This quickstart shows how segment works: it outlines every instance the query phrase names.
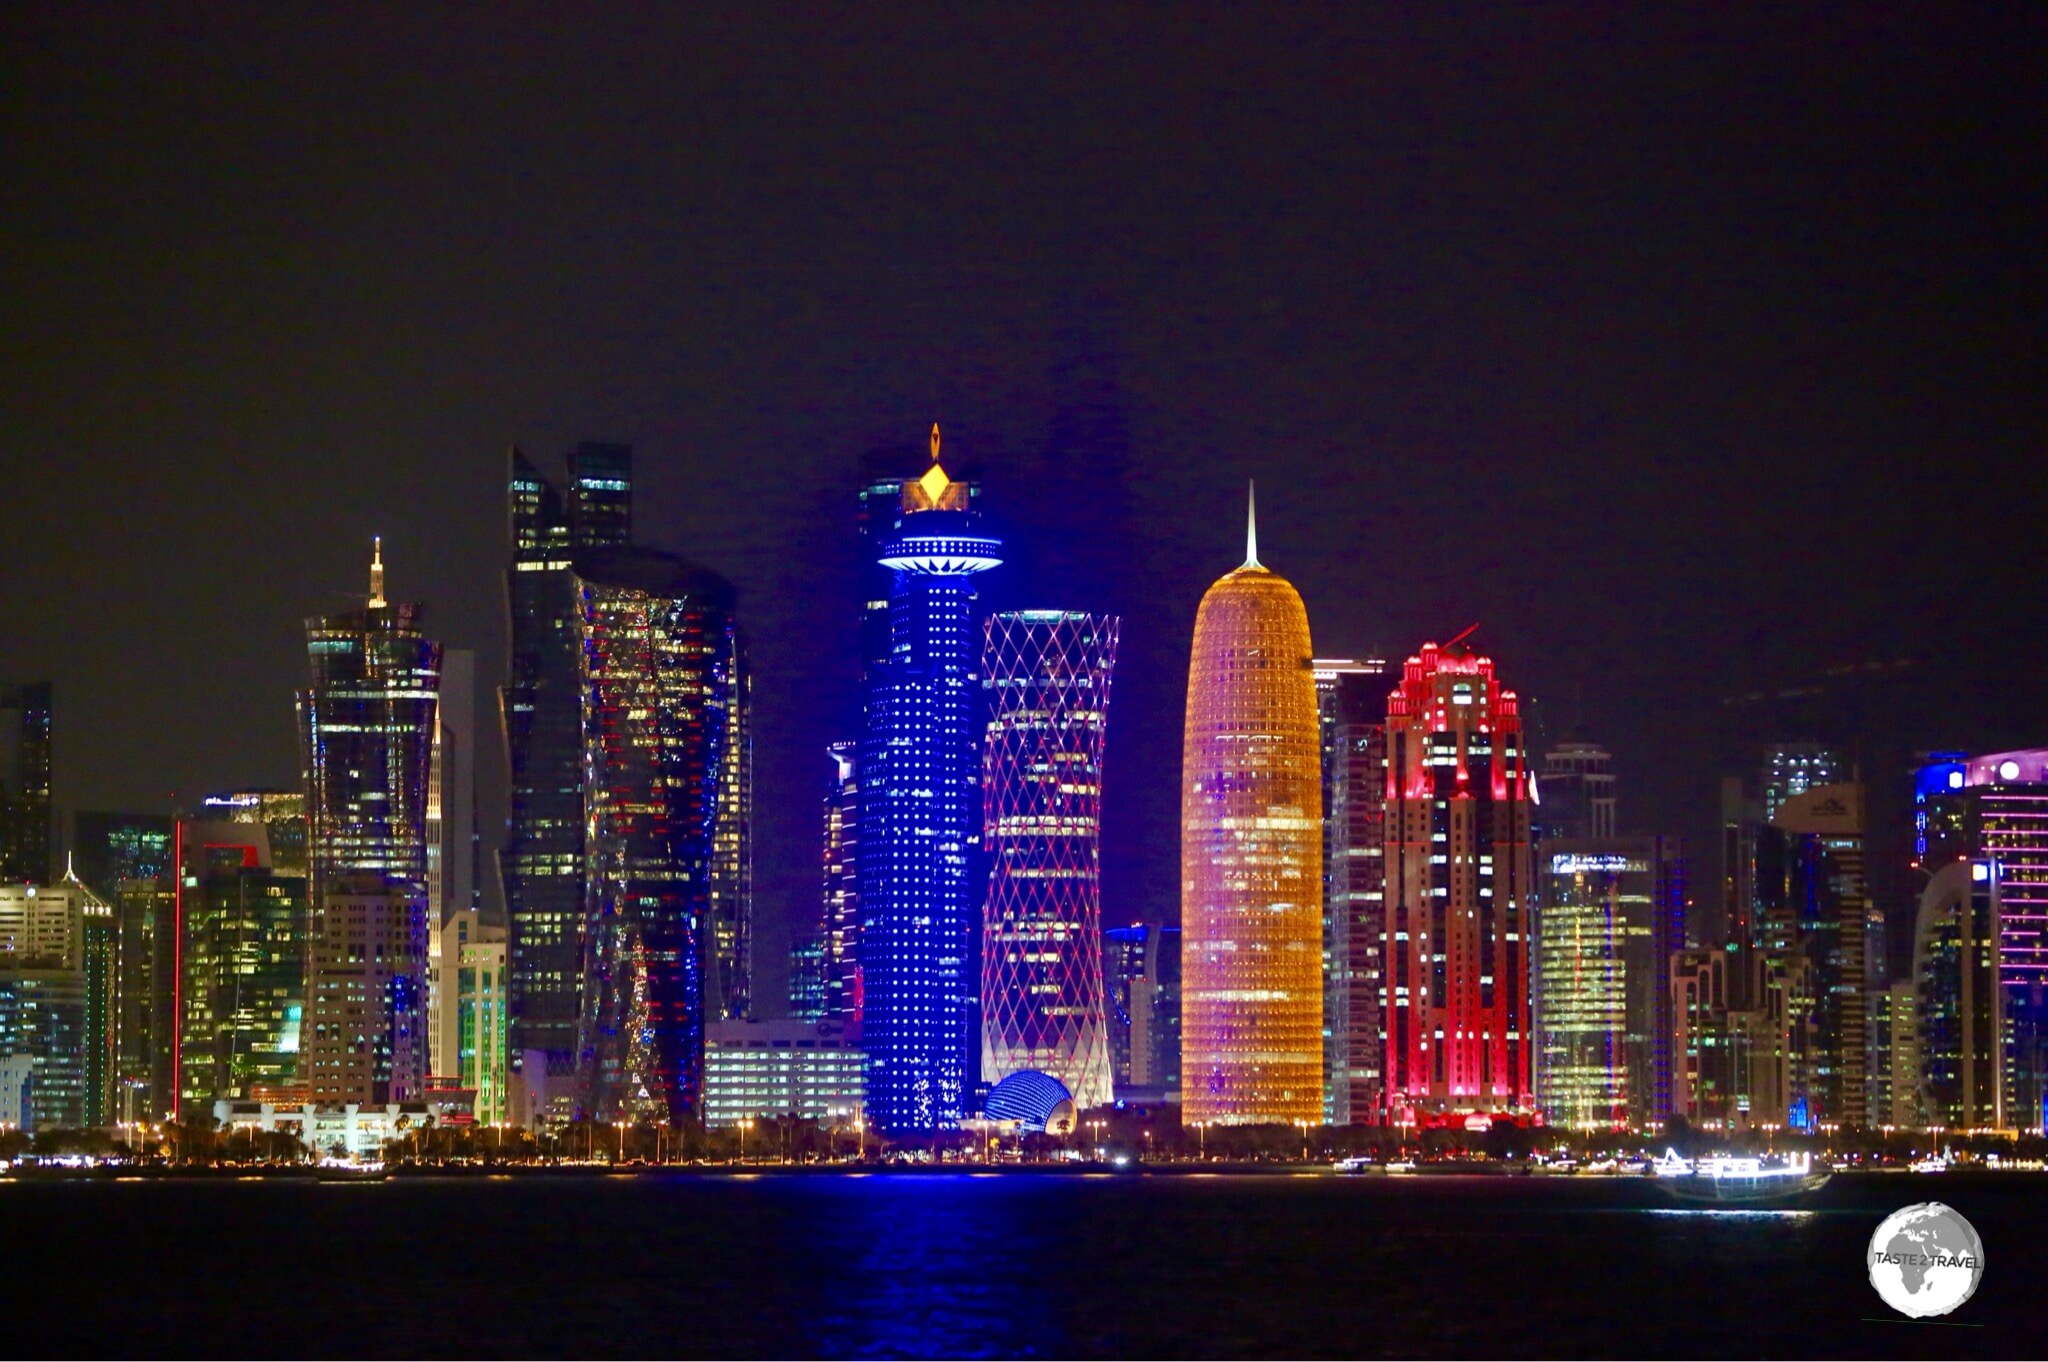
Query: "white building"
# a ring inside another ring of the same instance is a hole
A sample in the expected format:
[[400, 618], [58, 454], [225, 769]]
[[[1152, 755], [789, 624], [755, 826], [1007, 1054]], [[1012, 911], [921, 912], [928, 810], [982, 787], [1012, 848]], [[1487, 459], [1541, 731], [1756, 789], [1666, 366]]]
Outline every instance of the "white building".
[[704, 1107], [708, 1126], [734, 1126], [741, 1121], [794, 1116], [830, 1125], [849, 1122], [864, 1109], [863, 1052], [846, 1043], [836, 1027], [786, 1020], [718, 1022], [707, 1027]]

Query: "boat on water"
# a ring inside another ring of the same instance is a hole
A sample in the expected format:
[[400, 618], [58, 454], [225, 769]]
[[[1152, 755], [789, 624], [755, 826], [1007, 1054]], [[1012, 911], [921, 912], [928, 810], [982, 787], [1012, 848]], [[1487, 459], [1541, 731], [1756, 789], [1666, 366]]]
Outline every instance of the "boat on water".
[[1686, 1202], [1748, 1208], [1764, 1208], [1794, 1204], [1826, 1185], [1833, 1175], [1830, 1167], [1814, 1164], [1810, 1154], [1802, 1151], [1780, 1157], [1716, 1155], [1689, 1161], [1668, 1148], [1664, 1156], [1650, 1163], [1649, 1170], [1659, 1188], [1674, 1198]]

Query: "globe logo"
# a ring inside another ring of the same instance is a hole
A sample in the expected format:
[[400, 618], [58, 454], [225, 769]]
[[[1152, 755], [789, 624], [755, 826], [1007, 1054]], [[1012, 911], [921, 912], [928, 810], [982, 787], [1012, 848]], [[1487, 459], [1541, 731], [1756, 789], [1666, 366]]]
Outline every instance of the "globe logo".
[[1905, 1206], [1883, 1220], [1870, 1241], [1868, 1267], [1870, 1282], [1886, 1303], [1905, 1315], [1918, 1318], [1947, 1314], [1969, 1299], [1981, 1280], [1984, 1268], [1983, 1248], [1977, 1232], [1960, 1213], [1938, 1201]]

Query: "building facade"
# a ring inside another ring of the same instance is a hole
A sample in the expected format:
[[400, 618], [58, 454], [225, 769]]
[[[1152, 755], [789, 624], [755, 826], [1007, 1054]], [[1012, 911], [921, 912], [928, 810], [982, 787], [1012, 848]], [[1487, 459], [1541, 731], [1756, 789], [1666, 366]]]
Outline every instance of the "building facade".
[[509, 952], [505, 927], [485, 921], [478, 909], [469, 908], [453, 911], [434, 935], [430, 960], [430, 1052], [435, 1078], [432, 1085], [474, 1092], [473, 1113], [477, 1122], [494, 1126], [509, 1121]]
[[272, 864], [267, 831], [261, 822], [182, 820], [177, 824], [173, 900], [175, 954], [172, 1051], [175, 1063], [172, 1098], [173, 1119], [203, 1118], [218, 1098], [255, 1099], [262, 1091], [292, 1088], [297, 1084], [308, 965], [309, 885], [303, 877], [277, 875]]
[[1383, 1017], [1385, 746], [1386, 664], [1380, 660], [1330, 659], [1313, 663], [1318, 703], [1323, 799], [1324, 1124], [1377, 1123], [1383, 1112], [1381, 1022]]
[[821, 918], [819, 935], [820, 1019], [837, 1020], [849, 1044], [860, 1044], [864, 990], [860, 964], [860, 901], [858, 875], [860, 816], [857, 743], [841, 742], [826, 749], [833, 768], [823, 804]]
[[1104, 747], [1119, 620], [1054, 610], [998, 613], [986, 620], [981, 679], [989, 704], [982, 770], [983, 842], [990, 868], [982, 918], [980, 1077], [992, 1085], [1019, 1071], [1041, 1071], [1062, 1082], [1082, 1110], [1109, 1103], [1113, 1095], [1101, 937], [1100, 825]]
[[1182, 1104], [1186, 1123], [1320, 1122], [1323, 1115], [1323, 823], [1320, 734], [1308, 617], [1294, 586], [1258, 563], [1255, 518], [1248, 527], [1247, 560], [1210, 587], [1198, 609], [1190, 665], [1184, 737], [1181, 829], [1183, 961]]
[[949, 478], [939, 461], [939, 431], [933, 427], [931, 465], [920, 478], [901, 484], [898, 519], [880, 542], [875, 562], [890, 572], [888, 657], [870, 668], [859, 770], [861, 810], [859, 840], [861, 1028], [870, 1116], [885, 1133], [904, 1134], [957, 1128], [967, 1109], [977, 1034], [974, 936], [979, 904], [977, 865], [982, 824], [977, 668], [981, 646], [975, 578], [1001, 563], [1002, 545], [971, 509], [970, 488]]
[[509, 779], [506, 836], [497, 860], [508, 923], [512, 974], [512, 1050], [516, 1065], [532, 1053], [540, 1071], [523, 1077], [534, 1091], [568, 1087], [575, 1069], [583, 971], [585, 821], [579, 613], [571, 561], [578, 555], [627, 544], [632, 534], [632, 460], [629, 446], [585, 443], [569, 456], [566, 491], [547, 478], [516, 448], [509, 454], [507, 606], [510, 629], [506, 680], [499, 697]]
[[712, 891], [719, 855], [728, 747], [736, 739], [733, 717], [746, 692], [732, 587], [724, 579], [668, 553], [622, 547], [579, 556], [573, 566], [581, 639], [586, 827], [582, 1017], [578, 1034], [577, 1106], [600, 1121], [645, 1116], [683, 1126], [703, 1117], [704, 1025], [716, 1018], [724, 986]]
[[1115, 1093], [1138, 1101], [1178, 1099], [1181, 1076], [1181, 928], [1153, 920], [1104, 930], [1103, 953], [1109, 993], [1108, 1025]]
[[705, 1119], [711, 1127], [732, 1127], [743, 1122], [789, 1117], [814, 1121], [826, 1127], [847, 1126], [863, 1119], [865, 1057], [861, 1049], [848, 1043], [836, 1028], [793, 1021], [720, 1021], [707, 1028]]
[[305, 781], [309, 869], [316, 896], [326, 879], [369, 874], [424, 885], [428, 867], [426, 819], [442, 655], [441, 646], [419, 631], [420, 607], [386, 600], [380, 541], [373, 556], [368, 604], [363, 611], [310, 619], [305, 623], [311, 682], [298, 699]]
[[[1547, 842], [1539, 858], [1539, 907], [1533, 930], [1536, 1097], [1548, 1123], [1578, 1130], [1655, 1129], [1674, 1111], [1674, 1051], [1679, 1033], [1671, 993], [1673, 954], [1685, 948], [1683, 853], [1674, 838], [1612, 836]], [[1725, 989], [1718, 980], [1697, 989], [1725, 1003]]]
[[1534, 899], [1529, 771], [1517, 696], [1500, 685], [1491, 658], [1430, 644], [1405, 663], [1399, 688], [1389, 698], [1386, 836], [1388, 990], [1386, 1079], [1390, 1112], [1401, 1123], [1522, 1115], [1534, 1108], [1528, 938]]
[[1583, 734], [1574, 733], [1545, 753], [1539, 783], [1539, 806], [1537, 815], [1548, 837], [1576, 839], [1610, 838], [1616, 835], [1617, 783], [1610, 751]]
[[46, 681], [0, 685], [0, 882], [50, 883], [53, 858], [52, 750], [51, 746], [52, 684]]
[[424, 1100], [429, 1069], [428, 955], [429, 951], [426, 885], [368, 873], [333, 876], [324, 881], [309, 914], [306, 991], [299, 1083], [316, 1105], [351, 1104], [367, 1106]]

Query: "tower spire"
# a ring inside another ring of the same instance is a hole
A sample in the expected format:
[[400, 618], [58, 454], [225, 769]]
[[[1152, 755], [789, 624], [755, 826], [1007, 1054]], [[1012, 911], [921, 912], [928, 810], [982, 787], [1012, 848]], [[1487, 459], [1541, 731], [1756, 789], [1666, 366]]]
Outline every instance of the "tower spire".
[[384, 568], [381, 557], [381, 536], [373, 536], [373, 562], [371, 566], [369, 601], [370, 608], [384, 608], [387, 604], [384, 593]]
[[1250, 480], [1248, 485], [1247, 548], [1247, 557], [1241, 568], [1261, 568], [1257, 555], [1256, 509], [1255, 480]]
[[939, 423], [935, 421], [932, 427], [930, 435], [930, 451], [933, 464], [937, 464], [940, 458], [941, 436]]

